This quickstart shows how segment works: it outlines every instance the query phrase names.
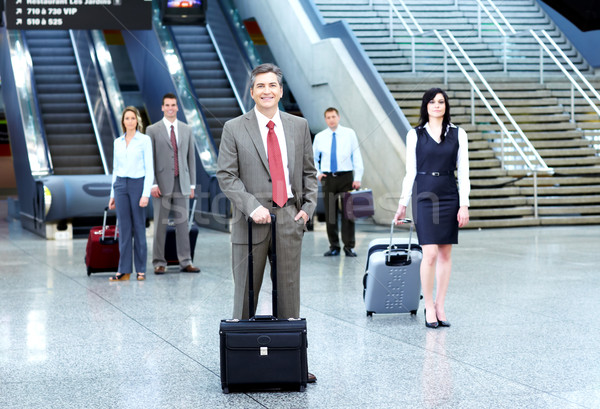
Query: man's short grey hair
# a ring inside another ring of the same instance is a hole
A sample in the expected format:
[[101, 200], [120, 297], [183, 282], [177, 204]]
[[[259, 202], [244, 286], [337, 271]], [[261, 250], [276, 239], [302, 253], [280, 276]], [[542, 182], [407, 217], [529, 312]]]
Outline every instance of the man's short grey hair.
[[282, 79], [283, 75], [281, 69], [277, 66], [271, 63], [264, 63], [254, 68], [251, 73], [251, 89], [254, 87], [256, 76], [260, 74], [269, 73], [273, 73], [276, 75], [278, 82], [281, 88], [283, 86]]

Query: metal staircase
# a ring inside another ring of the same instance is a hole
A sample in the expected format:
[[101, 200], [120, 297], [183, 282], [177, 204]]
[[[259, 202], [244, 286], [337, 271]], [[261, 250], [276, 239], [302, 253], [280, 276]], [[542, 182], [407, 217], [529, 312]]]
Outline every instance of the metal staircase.
[[72, 44], [68, 31], [51, 30], [43, 31], [25, 31], [25, 36], [32, 59], [37, 97], [55, 175], [100, 174], [105, 173], [97, 141], [77, 65]]
[[[443, 74], [443, 48], [432, 35], [415, 36], [415, 61], [413, 73], [411, 38], [396, 18], [391, 39], [389, 21], [389, 2], [385, 0], [357, 1], [318, 0], [317, 4], [327, 21], [346, 18], [411, 124], [416, 125], [423, 90], [436, 86], [447, 89], [451, 101], [453, 122], [465, 128], [469, 136], [471, 179], [471, 228], [551, 224], [600, 223], [600, 164], [597, 131], [600, 127], [600, 118], [581, 96], [574, 98], [575, 122], [571, 122], [571, 86], [549, 56], [543, 56], [545, 83], [540, 84], [539, 72], [540, 48], [533, 36], [518, 31], [534, 28], [538, 30], [545, 29], [581, 71], [594, 78], [588, 65], [535, 2], [530, 0], [496, 1], [496, 5], [515, 28], [519, 35], [507, 36], [506, 66], [504, 62], [504, 40], [488, 19], [482, 27], [480, 40], [477, 22], [477, 2], [473, 0], [427, 2], [412, 0], [403, 1], [424, 30], [450, 30], [485, 77], [549, 167], [554, 169], [554, 175], [540, 174], [537, 180], [537, 198], [534, 194], [534, 176], [523, 168], [521, 158], [509, 155], [503, 168], [500, 159], [500, 133], [495, 120], [478, 98], [474, 98], [475, 122], [471, 117], [472, 106], [470, 85], [448, 57], [446, 84]], [[399, 12], [410, 27], [415, 27], [410, 17], [395, 0]], [[494, 110], [502, 120], [507, 120], [500, 110]], [[537, 202], [538, 218], [534, 213], [534, 202]]]

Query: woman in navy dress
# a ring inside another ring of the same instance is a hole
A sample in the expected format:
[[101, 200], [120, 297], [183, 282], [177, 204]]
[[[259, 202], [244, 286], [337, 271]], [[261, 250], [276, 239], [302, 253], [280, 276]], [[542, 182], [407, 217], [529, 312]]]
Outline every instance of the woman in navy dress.
[[[395, 223], [406, 217], [406, 209], [412, 197], [413, 212], [419, 243], [424, 251], [420, 271], [422, 288], [425, 305], [425, 323], [427, 327], [449, 326], [444, 307], [452, 265], [451, 255], [452, 245], [458, 243], [458, 228], [466, 225], [469, 220], [468, 208], [470, 187], [467, 136], [464, 130], [450, 123], [450, 108], [446, 93], [438, 88], [433, 88], [423, 94], [419, 125], [408, 133], [406, 140], [407, 151], [406, 158], [406, 175], [403, 182], [402, 193], [398, 208], [394, 218]], [[436, 298], [433, 297], [434, 282], [437, 281]], [[455, 175], [457, 169], [458, 185]]]

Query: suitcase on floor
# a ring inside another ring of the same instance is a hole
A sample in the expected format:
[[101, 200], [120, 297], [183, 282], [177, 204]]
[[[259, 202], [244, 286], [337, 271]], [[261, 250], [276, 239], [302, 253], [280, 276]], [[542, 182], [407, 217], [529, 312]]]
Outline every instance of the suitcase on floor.
[[90, 230], [86, 247], [85, 262], [88, 276], [93, 273], [102, 272], [117, 272], [120, 256], [118, 238], [118, 230], [117, 225], [113, 226], [106, 226], [108, 207], [106, 207], [104, 213], [103, 225], [94, 227]]
[[[168, 227], [167, 225], [165, 244], [165, 259], [168, 265], [178, 265], [179, 263], [177, 253], [176, 232], [174, 224], [170, 220]], [[190, 256], [193, 262], [197, 238], [199, 231], [198, 227], [194, 223], [194, 215], [196, 204], [196, 199], [194, 199], [192, 205], [189, 218], [189, 230], [190, 252]]]
[[[249, 290], [249, 302], [250, 320], [222, 320], [220, 326], [220, 359], [221, 381], [223, 392], [242, 391], [291, 390], [304, 391], [307, 383], [308, 372], [307, 363], [307, 330], [305, 318], [291, 319], [277, 319], [277, 262], [275, 250], [275, 216], [271, 214], [273, 242], [271, 264], [271, 276], [273, 288], [272, 296], [273, 316], [255, 316], [254, 291]], [[249, 252], [248, 275], [249, 289], [253, 289], [253, 267], [251, 218], [248, 225], [249, 234]]]
[[412, 240], [413, 226], [412, 221], [404, 218], [404, 223], [410, 223], [409, 239], [393, 238], [394, 222], [391, 227], [390, 239], [376, 239], [370, 242], [367, 258], [366, 271], [363, 280], [364, 289], [363, 294], [367, 315], [371, 317], [373, 313], [407, 313], [416, 314], [421, 297], [420, 271], [420, 265], [422, 258], [422, 248]]

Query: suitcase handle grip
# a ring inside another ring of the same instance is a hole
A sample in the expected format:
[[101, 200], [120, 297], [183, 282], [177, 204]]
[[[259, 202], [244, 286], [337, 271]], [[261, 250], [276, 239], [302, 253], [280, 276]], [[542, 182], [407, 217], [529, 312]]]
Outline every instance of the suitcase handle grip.
[[[411, 219], [405, 218], [397, 221], [403, 224], [410, 224], [409, 237], [408, 245], [406, 250], [407, 256], [407, 263], [410, 264], [411, 257], [410, 256], [411, 252], [411, 248], [413, 228], [414, 224]], [[393, 244], [393, 235], [395, 223], [394, 221], [391, 222], [390, 237], [390, 242], [387, 251], [386, 258], [386, 262], [389, 263], [391, 259], [391, 255]]]
[[272, 235], [271, 240], [272, 245], [270, 257], [272, 288], [272, 316], [255, 316], [254, 293], [253, 264], [253, 253], [252, 230], [253, 221], [252, 218], [248, 218], [248, 303], [249, 316], [251, 320], [265, 320], [265, 317], [271, 317], [268, 319], [273, 319], [273, 317], [277, 317], [277, 268], [276, 245], [276, 214], [270, 214]]
[[[109, 210], [109, 208], [107, 205], [104, 210], [103, 222], [102, 229], [102, 233], [101, 240], [104, 241], [105, 239], [105, 233], [107, 228], [106, 224], [107, 214]], [[116, 219], [115, 230], [113, 240], [116, 241], [117, 239], [118, 231], [117, 226], [118, 228], [118, 218]]]
[[250, 317], [250, 321], [275, 321], [278, 319], [274, 316], [270, 315], [254, 315], [251, 319]]

